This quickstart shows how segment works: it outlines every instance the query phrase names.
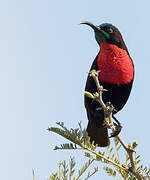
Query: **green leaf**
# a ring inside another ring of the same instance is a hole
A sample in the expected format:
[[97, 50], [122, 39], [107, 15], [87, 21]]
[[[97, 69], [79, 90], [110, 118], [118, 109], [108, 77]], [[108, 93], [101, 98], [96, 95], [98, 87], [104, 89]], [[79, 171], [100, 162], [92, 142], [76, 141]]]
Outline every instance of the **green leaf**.
[[139, 160], [135, 162], [137, 163], [135, 164], [137, 164], [142, 161], [140, 160]]
[[141, 157], [139, 154], [137, 157], [136, 155], [136, 160]]
[[93, 94], [87, 91], [86, 92], [85, 90], [84, 95], [92, 99], [94, 99], [94, 96], [92, 95]]
[[111, 168], [106, 166], [104, 167], [103, 168], [109, 176], [111, 176], [115, 177], [116, 175], [116, 171], [115, 171]]
[[78, 149], [76, 145], [76, 144], [71, 143], [67, 143], [65, 144], [61, 144], [60, 147], [58, 146], [55, 147], [54, 150], [58, 150], [67, 149]]
[[120, 144], [117, 148], [117, 151], [120, 151], [118, 150], [122, 147], [121, 146]]
[[70, 156], [70, 167], [69, 174], [70, 180], [73, 175], [75, 171], [75, 169], [74, 168], [76, 164], [74, 158], [71, 158]]
[[77, 180], [78, 180], [87, 169], [92, 163], [94, 160], [93, 158], [92, 160], [90, 159], [89, 161], [84, 164], [81, 168], [78, 173], [79, 175], [78, 174]]

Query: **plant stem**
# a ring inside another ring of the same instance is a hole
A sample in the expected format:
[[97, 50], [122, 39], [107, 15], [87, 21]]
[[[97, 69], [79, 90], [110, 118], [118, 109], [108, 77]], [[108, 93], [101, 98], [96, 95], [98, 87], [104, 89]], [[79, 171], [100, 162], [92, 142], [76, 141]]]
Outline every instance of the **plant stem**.
[[[124, 142], [120, 136], [118, 134], [117, 138], [129, 156], [130, 161], [131, 163], [131, 167], [128, 169], [121, 168], [123, 167], [119, 165], [110, 160], [108, 161], [115, 166], [116, 166], [124, 170], [133, 174], [138, 180], [142, 180], [142, 177], [136, 169], [135, 161], [134, 160], [133, 154], [135, 151], [129, 148], [128, 147]], [[109, 114], [109, 120], [111, 126], [110, 127], [114, 133], [115, 130], [115, 127], [113, 126], [112, 119], [112, 113], [111, 111], [110, 115], [106, 106], [104, 102], [103, 103], [102, 95], [103, 91], [107, 91], [105, 90], [104, 90], [102, 86], [101, 86], [98, 78], [99, 74], [99, 72], [94, 70], [93, 69], [90, 73], [90, 76], [93, 77], [94, 80], [97, 87], [98, 92], [99, 96], [99, 97], [95, 100], [99, 102], [102, 107], [104, 111], [104, 113]], [[91, 150], [89, 150], [93, 153], [99, 156], [99, 154]], [[105, 159], [107, 158], [103, 157], [101, 158]]]

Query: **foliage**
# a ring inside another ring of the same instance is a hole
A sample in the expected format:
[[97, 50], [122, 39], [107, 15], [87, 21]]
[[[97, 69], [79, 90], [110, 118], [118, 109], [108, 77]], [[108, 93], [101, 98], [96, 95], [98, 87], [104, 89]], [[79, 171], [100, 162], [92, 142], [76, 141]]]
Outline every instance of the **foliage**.
[[[71, 143], [61, 144], [60, 146], [56, 146], [54, 149], [56, 150], [71, 149], [75, 150], [76, 149], [80, 150], [85, 151], [84, 155], [89, 158], [89, 161], [84, 164], [80, 169], [76, 178], [74, 175], [77, 174], [75, 170], [75, 163], [74, 159], [71, 158], [69, 168], [67, 166], [65, 161], [60, 163], [59, 166], [59, 173], [53, 174], [52, 173], [49, 180], [61, 179], [65, 180], [69, 179], [78, 180], [85, 173], [88, 168], [94, 161], [98, 161], [103, 164], [104, 164], [103, 168], [106, 173], [110, 176], [117, 178], [118, 173], [124, 179], [130, 180], [134, 180], [137, 179], [131, 171], [130, 173], [131, 164], [130, 159], [128, 154], [123, 152], [123, 149], [117, 138], [114, 138], [114, 147], [113, 145], [109, 146], [102, 151], [103, 150], [96, 150], [97, 146], [98, 145], [94, 145], [94, 142], [90, 143], [90, 139], [87, 134], [85, 130], [81, 128], [81, 123], [79, 123], [79, 127], [75, 129], [70, 130], [64, 126], [64, 123], [58, 123], [56, 124], [60, 127], [52, 127], [48, 128], [48, 130], [58, 134], [71, 141]], [[141, 164], [141, 156], [136, 154], [135, 155], [135, 161], [136, 167], [143, 179], [150, 179], [150, 169], [149, 169], [145, 166]], [[98, 167], [96, 167], [93, 165], [94, 166], [94, 170], [92, 173], [88, 172], [88, 176], [83, 179], [88, 179], [92, 176], [98, 171]], [[131, 143], [133, 144], [129, 144], [129, 148], [134, 150], [136, 148], [137, 144], [136, 142]]]
[[[59, 163], [59, 167], [58, 172], [54, 174], [53, 172], [49, 178], [49, 180], [68, 180], [66, 179], [72, 180], [70, 179], [75, 180], [80, 180], [82, 175], [88, 168], [92, 163], [95, 160], [90, 160], [84, 164], [81, 168], [82, 169], [79, 169], [78, 173], [77, 173], [75, 172], [75, 168], [76, 162], [75, 164], [74, 158], [70, 158], [70, 160], [69, 165], [66, 165], [66, 161], [65, 161]], [[98, 168], [94, 168], [93, 172], [88, 172], [88, 174], [86, 178], [84, 179], [86, 180], [88, 179], [98, 171]], [[78, 174], [76, 178], [74, 175], [75, 175], [75, 173]]]
[[[97, 161], [104, 164], [103, 168], [106, 173], [110, 176], [117, 178], [117, 175], [120, 175], [122, 179], [129, 180], [137, 180], [135, 179], [141, 180], [150, 179], [150, 169], [143, 165], [141, 165], [141, 156], [136, 154], [135, 149], [139, 143], [135, 142], [127, 146], [122, 139], [116, 132], [119, 132], [122, 129], [120, 123], [116, 124], [112, 121], [113, 114], [114, 108], [111, 104], [107, 105], [103, 102], [102, 96], [103, 92], [108, 90], [102, 88], [104, 87], [100, 85], [98, 77], [99, 76], [99, 72], [95, 70], [91, 70], [89, 76], [93, 78], [95, 82], [98, 91], [93, 94], [89, 92], [85, 91], [85, 96], [87, 96], [93, 100], [98, 102], [102, 108], [106, 117], [104, 119], [107, 126], [111, 129], [113, 133], [115, 133], [116, 138], [114, 138], [114, 146], [109, 146], [103, 150], [96, 151], [97, 146], [93, 142], [91, 143], [87, 133], [85, 129], [83, 130], [80, 122], [78, 128], [70, 130], [64, 126], [64, 123], [57, 123], [58, 127], [52, 127], [48, 128], [48, 130], [58, 134], [71, 141], [71, 143], [65, 143], [55, 147], [55, 150], [71, 149], [76, 150], [76, 149], [80, 150], [85, 151], [85, 156], [89, 158], [89, 161], [79, 170], [77, 178], [73, 177], [73, 180], [75, 179], [78, 180], [93, 162]], [[59, 166], [59, 178], [57, 174], [51, 174], [51, 179], [60, 179], [67, 180], [67, 179], [71, 180], [71, 176], [72, 177], [75, 170], [72, 171], [73, 173], [70, 175], [65, 162]], [[92, 176], [98, 171], [98, 167], [94, 167], [94, 172], [92, 173], [89, 172], [87, 178], [83, 179], [88, 179]], [[75, 166], [75, 162], [71, 160], [70, 169], [72, 169], [72, 162]], [[60, 174], [62, 174], [61, 176], [60, 178]], [[122, 151], [125, 150], [125, 154], [124, 151]]]

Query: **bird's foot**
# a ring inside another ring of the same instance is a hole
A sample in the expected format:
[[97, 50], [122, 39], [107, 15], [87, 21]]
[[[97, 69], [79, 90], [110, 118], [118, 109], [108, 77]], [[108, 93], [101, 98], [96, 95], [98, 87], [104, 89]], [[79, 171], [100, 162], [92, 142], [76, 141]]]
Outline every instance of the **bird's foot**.
[[115, 123], [114, 121], [113, 125], [115, 126], [115, 131], [114, 131], [110, 134], [109, 138], [114, 137], [118, 135], [119, 135], [119, 134], [121, 131], [122, 127], [120, 123], [114, 116], [113, 114], [113, 119], [117, 122]]
[[106, 102], [106, 106], [110, 112], [115, 112], [116, 114], [117, 111], [114, 107], [112, 103], [110, 102]]

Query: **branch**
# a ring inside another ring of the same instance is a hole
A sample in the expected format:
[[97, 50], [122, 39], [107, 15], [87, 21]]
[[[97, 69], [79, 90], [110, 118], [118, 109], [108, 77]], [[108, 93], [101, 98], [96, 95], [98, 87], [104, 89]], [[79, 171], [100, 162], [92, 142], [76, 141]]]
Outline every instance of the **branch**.
[[125, 168], [118, 164], [113, 161], [114, 160], [109, 159], [106, 157], [98, 153], [97, 152], [90, 149], [86, 147], [81, 147], [84, 149], [96, 155], [96, 157], [101, 157], [99, 158], [105, 159], [103, 160], [111, 164], [112, 165], [113, 165], [118, 168], [122, 169], [122, 170], [127, 172], [128, 173], [129, 172], [127, 168]]
[[104, 111], [105, 117], [108, 117], [108, 122], [105, 123], [107, 124], [109, 128], [111, 128], [113, 132], [114, 132], [116, 128], [115, 127], [113, 124], [112, 117], [112, 113], [113, 109], [109, 106], [106, 106], [104, 102], [103, 101], [102, 96], [103, 92], [108, 91], [102, 87], [104, 86], [101, 86], [98, 79], [99, 73], [99, 71], [92, 70], [89, 74], [89, 76], [93, 78], [97, 87], [98, 95], [96, 92], [94, 95], [94, 100], [95, 100], [100, 103], [100, 104], [102, 107]]
[[[57, 128], [52, 127], [48, 128], [48, 130], [58, 134], [64, 137], [74, 143], [76, 144], [74, 145], [71, 143], [62, 144], [60, 147], [57, 146], [53, 149], [56, 150], [60, 149], [65, 150], [71, 150], [69, 149], [76, 150], [84, 150], [88, 151], [93, 154], [97, 156], [96, 157], [92, 156], [92, 160], [93, 159], [102, 161], [102, 158], [104, 163], [107, 163], [113, 165], [118, 169], [122, 169], [121, 170], [126, 172], [129, 173], [128, 168], [121, 165], [113, 160], [113, 158], [106, 157], [102, 152], [96, 152], [95, 150], [97, 146], [98, 145], [94, 145], [94, 141], [91, 145], [90, 141], [90, 137], [89, 139], [87, 132], [83, 130], [78, 128], [70, 131], [66, 128], [64, 126], [62, 123], [56, 123], [62, 128], [66, 130], [64, 130]], [[86, 157], [87, 157], [91, 158], [91, 155], [88, 153], [86, 153]], [[82, 134], [82, 136], [79, 136], [79, 134]]]
[[[98, 71], [92, 70], [89, 75], [93, 78], [97, 87], [98, 95], [94, 96], [94, 99], [98, 102], [99, 102], [102, 107], [104, 111], [105, 116], [106, 115], [110, 115], [108, 116], [109, 118], [110, 127], [112, 130], [113, 133], [115, 130], [115, 128], [112, 122], [112, 109], [110, 112], [110, 108], [107, 108], [107, 107], [103, 101], [102, 97], [102, 93], [108, 90], [103, 89], [103, 86], [101, 86], [98, 79], [99, 73]], [[138, 180], [143, 180], [142, 176], [139, 173], [136, 168], [136, 165], [134, 160], [133, 153], [135, 152], [134, 149], [131, 148], [127, 146], [119, 135], [117, 137], [118, 140], [121, 144], [127, 153], [129, 157], [131, 165], [131, 166], [128, 170], [128, 172], [132, 173]]]
[[[65, 127], [63, 123], [56, 123], [62, 128], [58, 128], [50, 127], [47, 129], [52, 132], [56, 133], [67, 139], [71, 141], [72, 143], [61, 144], [58, 148], [56, 145], [55, 150], [60, 150], [58, 149], [65, 150], [84, 150], [89, 152], [85, 152], [85, 156], [89, 158], [91, 160], [93, 159], [102, 163], [106, 164], [113, 165], [118, 172], [123, 178], [127, 180], [132, 178], [135, 179], [135, 175], [138, 179], [142, 179], [141, 177], [150, 179], [150, 169], [149, 169], [145, 166], [141, 165], [137, 168], [135, 172], [131, 169], [130, 161], [131, 157], [126, 153], [126, 162], [122, 164], [118, 158], [118, 151], [122, 145], [121, 143], [119, 146], [119, 142], [118, 137], [114, 138], [115, 142], [115, 147], [117, 154], [117, 158], [113, 152], [113, 147], [108, 146], [107, 149], [102, 152], [99, 150], [98, 152], [96, 151], [97, 145], [94, 144], [94, 142], [90, 143], [90, 138], [87, 133], [85, 129], [82, 129], [81, 124], [80, 122], [79, 124], [79, 128], [69, 130], [69, 129]], [[115, 177], [116, 175], [116, 171], [111, 168], [106, 166], [104, 169], [107, 173], [107, 174], [112, 176]], [[125, 148], [132, 150], [131, 149], [135, 152], [134, 149], [137, 145], [136, 141], [132, 144]], [[141, 155], [139, 155], [135, 157], [135, 162], [133, 158], [133, 162], [137, 165], [141, 160], [139, 159]], [[88, 177], [90, 177], [90, 174], [88, 174]], [[81, 170], [83, 170], [82, 167]], [[138, 175], [137, 173], [138, 170]], [[55, 175], [54, 173], [53, 176]]]

